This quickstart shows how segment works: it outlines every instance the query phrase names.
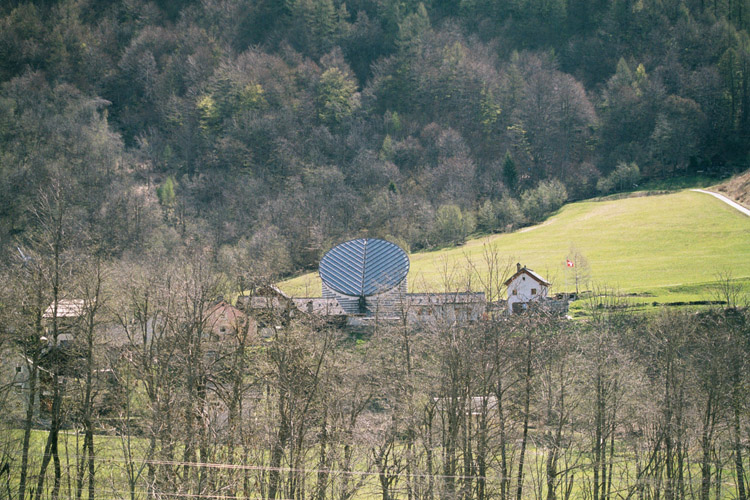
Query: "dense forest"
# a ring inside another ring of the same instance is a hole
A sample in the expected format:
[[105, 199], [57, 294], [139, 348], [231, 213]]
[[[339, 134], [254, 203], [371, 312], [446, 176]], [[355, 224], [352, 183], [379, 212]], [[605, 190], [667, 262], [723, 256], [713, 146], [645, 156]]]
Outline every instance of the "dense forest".
[[73, 217], [88, 229], [99, 252], [117, 258], [170, 253], [185, 245], [212, 249], [215, 260], [227, 267], [238, 261], [253, 261], [256, 275], [281, 276], [316, 266], [322, 252], [345, 237], [365, 234], [388, 238], [412, 250], [462, 242], [471, 231], [499, 232], [541, 219], [567, 201], [634, 187], [642, 178], [663, 178], [697, 172], [722, 173], [746, 168], [750, 134], [750, 21], [745, 0], [512, 0], [422, 0], [258, 0], [148, 1], [4, 1], [0, 11], [0, 245], [13, 252], [37, 231], [40, 194], [53, 189], [62, 193]]

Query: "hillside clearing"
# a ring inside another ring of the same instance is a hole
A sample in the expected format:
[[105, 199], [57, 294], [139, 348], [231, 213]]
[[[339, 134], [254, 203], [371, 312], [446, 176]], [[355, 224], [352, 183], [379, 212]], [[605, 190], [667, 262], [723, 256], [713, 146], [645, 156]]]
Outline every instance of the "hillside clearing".
[[[565, 267], [565, 260], [573, 247], [587, 259], [590, 267], [591, 286], [611, 288], [633, 297], [634, 301], [663, 303], [696, 301], [710, 299], [719, 275], [731, 277], [741, 283], [750, 282], [750, 219], [719, 200], [701, 193], [682, 191], [666, 195], [632, 197], [614, 200], [580, 202], [567, 205], [547, 221], [529, 230], [474, 239], [461, 246], [430, 252], [421, 252], [410, 255], [409, 289], [414, 292], [441, 292], [447, 287], [481, 289], [481, 284], [468, 282], [466, 269], [472, 261], [480, 273], [487, 270], [482, 254], [489, 245], [499, 256], [503, 263], [521, 262], [552, 281], [554, 293], [574, 290], [574, 278], [570, 269]], [[320, 282], [316, 272], [280, 283], [280, 287], [293, 296], [315, 296], [320, 294]]]

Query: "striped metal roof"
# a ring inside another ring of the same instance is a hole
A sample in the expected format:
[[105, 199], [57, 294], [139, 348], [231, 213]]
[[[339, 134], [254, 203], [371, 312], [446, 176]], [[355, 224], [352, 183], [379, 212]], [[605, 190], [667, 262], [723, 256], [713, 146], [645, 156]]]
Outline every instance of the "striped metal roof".
[[409, 260], [407, 254], [399, 247], [392, 243], [381, 239], [361, 238], [342, 243], [327, 252], [320, 262], [319, 271], [322, 281], [330, 288], [342, 294], [350, 296], [368, 296], [384, 292], [398, 286], [405, 278], [409, 269]]

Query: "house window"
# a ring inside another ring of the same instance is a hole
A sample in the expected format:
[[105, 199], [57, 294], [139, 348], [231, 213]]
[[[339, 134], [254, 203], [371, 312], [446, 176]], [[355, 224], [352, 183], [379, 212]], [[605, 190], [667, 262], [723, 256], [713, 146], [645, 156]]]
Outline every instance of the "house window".
[[512, 291], [512, 295], [516, 296], [517, 294], [518, 296], [518, 292], [517, 289], [515, 289]]
[[22, 369], [23, 368], [19, 365], [18, 365], [14, 368], [16, 369], [16, 373], [21, 373]]
[[536, 295], [537, 291], [537, 289], [536, 288], [532, 288], [531, 291], [531, 295]]

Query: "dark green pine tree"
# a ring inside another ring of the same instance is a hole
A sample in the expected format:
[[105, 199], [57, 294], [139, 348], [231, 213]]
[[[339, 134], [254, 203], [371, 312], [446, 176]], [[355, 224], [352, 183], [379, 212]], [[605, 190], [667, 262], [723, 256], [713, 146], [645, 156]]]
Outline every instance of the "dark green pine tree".
[[517, 187], [518, 175], [516, 165], [509, 151], [507, 151], [504, 159], [502, 172], [503, 180], [508, 188], [509, 189], [514, 191]]

